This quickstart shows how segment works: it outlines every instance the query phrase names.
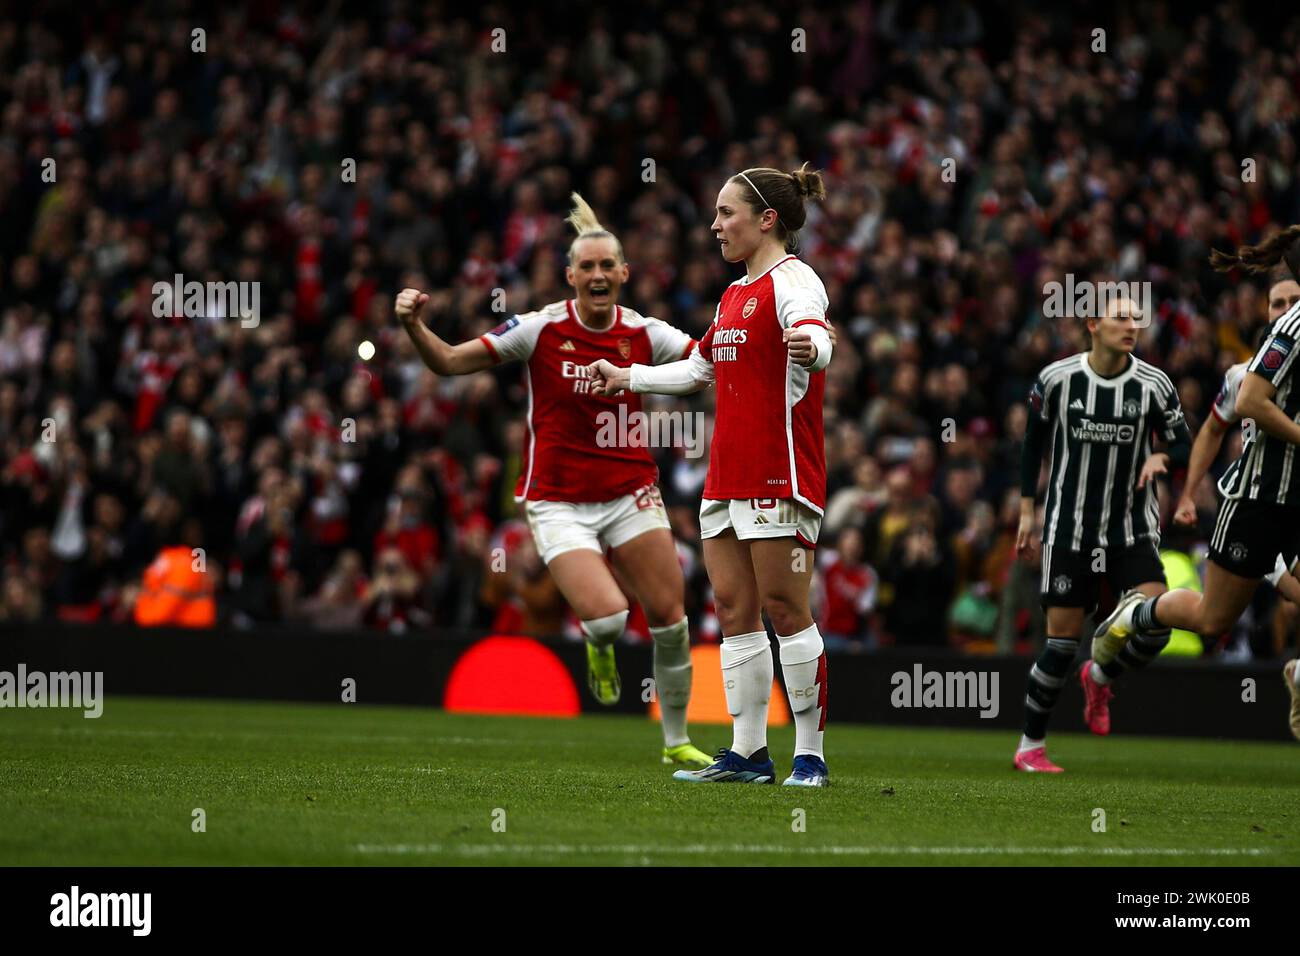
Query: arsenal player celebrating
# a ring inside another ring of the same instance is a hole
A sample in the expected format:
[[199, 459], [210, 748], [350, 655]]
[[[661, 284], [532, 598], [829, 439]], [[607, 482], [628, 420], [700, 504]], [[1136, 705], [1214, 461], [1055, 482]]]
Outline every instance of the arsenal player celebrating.
[[657, 468], [645, 444], [600, 440], [602, 414], [624, 422], [641, 411], [639, 395], [609, 397], [594, 390], [586, 367], [594, 361], [657, 363], [678, 360], [696, 344], [685, 332], [616, 304], [630, 271], [619, 240], [601, 226], [588, 204], [576, 192], [570, 222], [578, 233], [570, 248], [566, 279], [576, 292], [576, 299], [553, 303], [538, 311], [513, 317], [477, 339], [451, 347], [419, 320], [428, 295], [412, 288], [401, 291], [396, 298], [396, 313], [427, 366], [439, 375], [466, 375], [505, 361], [526, 361], [529, 399], [525, 459], [516, 491], [541, 556], [567, 601], [579, 616], [588, 646], [588, 685], [598, 701], [609, 706], [620, 700], [621, 684], [614, 660], [614, 642], [623, 632], [629, 613], [627, 601], [604, 558], [605, 550], [644, 608], [654, 642], [654, 673], [664, 732], [663, 762], [703, 768], [711, 759], [688, 740], [686, 717], [692, 674], [682, 572], [657, 484]]
[[748, 273], [725, 290], [710, 328], [688, 359], [655, 367], [634, 363], [629, 370], [601, 360], [591, 367], [592, 376], [605, 394], [629, 391], [684, 394], [716, 382], [716, 423], [700, 517], [705, 559], [723, 633], [721, 657], [728, 708], [734, 719], [733, 745], [702, 771], [676, 771], [674, 778], [696, 782], [773, 783], [776, 771], [767, 751], [766, 730], [773, 665], [770, 643], [759, 614], [764, 608], [777, 635], [786, 687], [797, 729], [793, 770], [785, 785], [826, 786], [830, 782], [822, 748], [827, 698], [824, 644], [810, 612], [812, 558], [825, 503], [825, 455], [822, 412], [824, 375], [832, 351], [824, 286], [812, 269], [789, 253], [806, 218], [805, 200], [825, 198], [821, 176], [805, 167], [791, 173], [765, 168], [748, 169], [730, 178], [719, 193], [713, 229], [728, 262], [744, 262]]

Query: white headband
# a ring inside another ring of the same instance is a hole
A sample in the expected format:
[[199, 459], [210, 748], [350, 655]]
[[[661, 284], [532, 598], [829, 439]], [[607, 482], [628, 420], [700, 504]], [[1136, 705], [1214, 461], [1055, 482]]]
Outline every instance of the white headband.
[[[738, 174], [749, 184], [764, 204], [766, 208], [771, 208], [776, 211], [767, 201], [765, 198], [755, 185], [743, 171]], [[779, 210], [777, 211], [778, 219], [780, 218]]]

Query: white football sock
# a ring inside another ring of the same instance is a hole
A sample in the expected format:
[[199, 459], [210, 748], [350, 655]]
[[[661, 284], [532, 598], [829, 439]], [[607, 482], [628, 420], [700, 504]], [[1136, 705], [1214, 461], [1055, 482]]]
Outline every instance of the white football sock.
[[1022, 735], [1017, 750], [1018, 753], [1036, 749], [1040, 747], [1044, 746], [1044, 739], [1035, 740], [1031, 739], [1026, 736]]
[[720, 654], [728, 710], [733, 718], [733, 741], [731, 749], [746, 758], [767, 745], [766, 735], [769, 703], [774, 673], [774, 666], [768, 635], [764, 630], [740, 635], [724, 636]]
[[1110, 682], [1110, 678], [1094, 660], [1090, 665], [1090, 677], [1098, 684], [1104, 686]]
[[630, 613], [627, 608], [614, 614], [599, 618], [581, 621], [580, 625], [586, 640], [600, 647], [608, 646], [616, 641], [623, 633]]
[[675, 624], [648, 628], [653, 640], [653, 670], [664, 736], [665, 746], [672, 747], [689, 742], [686, 713], [691, 691], [692, 675], [688, 621], [685, 616]]
[[826, 709], [827, 684], [824, 645], [815, 623], [791, 636], [777, 636], [780, 647], [781, 663], [796, 730], [794, 755], [808, 754], [823, 758], [823, 743]]

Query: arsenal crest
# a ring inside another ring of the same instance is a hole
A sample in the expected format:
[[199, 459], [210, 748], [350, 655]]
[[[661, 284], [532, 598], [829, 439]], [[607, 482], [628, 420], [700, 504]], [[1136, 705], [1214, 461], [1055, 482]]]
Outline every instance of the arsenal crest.
[[630, 339], [625, 337], [618, 340], [617, 347], [622, 358], [626, 360], [630, 357], [631, 347]]
[[742, 314], [742, 318], [748, 319], [752, 315], [758, 305], [756, 296], [748, 299], [743, 308]]

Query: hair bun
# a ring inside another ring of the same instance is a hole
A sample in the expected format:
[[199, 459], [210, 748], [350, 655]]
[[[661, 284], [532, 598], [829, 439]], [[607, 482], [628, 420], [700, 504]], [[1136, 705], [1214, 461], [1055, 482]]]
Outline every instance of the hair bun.
[[823, 200], [826, 196], [826, 190], [822, 176], [819, 171], [807, 169], [809, 164], [805, 162], [799, 169], [790, 172], [797, 191], [800, 197], [816, 200]]

